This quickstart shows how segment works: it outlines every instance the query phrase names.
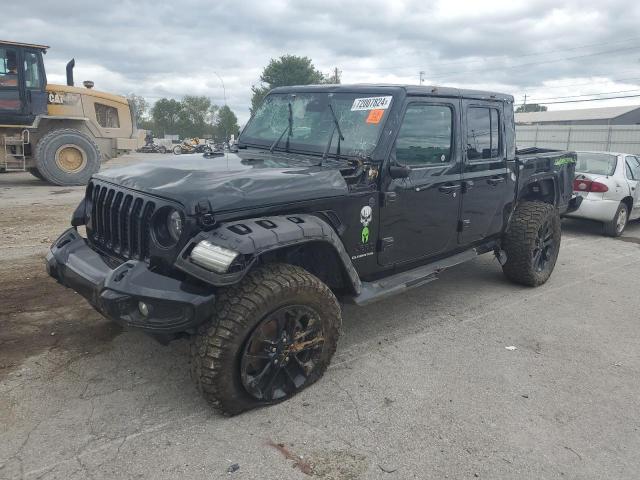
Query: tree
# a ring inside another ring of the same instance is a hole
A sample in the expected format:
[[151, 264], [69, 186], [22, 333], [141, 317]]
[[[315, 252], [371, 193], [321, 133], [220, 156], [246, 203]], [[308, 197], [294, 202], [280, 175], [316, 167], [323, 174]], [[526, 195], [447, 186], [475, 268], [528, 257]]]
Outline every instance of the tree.
[[311, 59], [307, 57], [301, 57], [293, 55], [284, 55], [277, 59], [271, 59], [268, 65], [264, 68], [260, 78], [261, 85], [252, 87], [251, 112], [253, 113], [260, 104], [268, 91], [274, 88], [283, 86], [316, 84], [325, 83], [325, 76], [313, 66]]
[[542, 112], [547, 111], [547, 107], [543, 105], [532, 103], [530, 104], [525, 104], [521, 105], [516, 109], [516, 113], [535, 112]]
[[148, 110], [149, 105], [145, 98], [134, 93], [130, 93], [127, 98], [133, 105], [135, 110], [135, 114], [136, 122], [139, 126], [142, 123]]
[[212, 106], [210, 99], [203, 96], [185, 96], [180, 103], [181, 108], [179, 113], [178, 132], [183, 138], [192, 137], [202, 137], [211, 131], [210, 125], [207, 121], [210, 117], [210, 110]]
[[214, 138], [219, 141], [228, 141], [231, 135], [233, 135], [237, 138], [239, 131], [239, 127], [237, 121], [237, 117], [229, 107], [225, 105], [218, 110], [214, 127]]
[[178, 134], [178, 125], [182, 108], [181, 103], [173, 99], [162, 98], [156, 102], [151, 111], [152, 116], [156, 131], [155, 132], [158, 136], [163, 136], [167, 134]]

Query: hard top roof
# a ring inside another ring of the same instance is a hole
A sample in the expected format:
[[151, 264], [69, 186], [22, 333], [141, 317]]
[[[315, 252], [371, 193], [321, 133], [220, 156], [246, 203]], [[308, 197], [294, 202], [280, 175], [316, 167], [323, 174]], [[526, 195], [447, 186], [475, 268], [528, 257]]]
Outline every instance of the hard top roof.
[[34, 44], [25, 43], [9, 41], [0, 40], [0, 46], [10, 46], [23, 47], [34, 48], [42, 50], [46, 50], [50, 48], [49, 46]]
[[497, 100], [509, 102], [513, 102], [513, 96], [494, 92], [446, 87], [420, 85], [368, 84], [330, 84], [326, 85], [309, 85], [278, 87], [271, 91], [275, 93], [298, 92], [360, 92], [364, 94], [390, 94], [403, 92], [409, 95], [414, 95], [463, 98], [489, 100]]

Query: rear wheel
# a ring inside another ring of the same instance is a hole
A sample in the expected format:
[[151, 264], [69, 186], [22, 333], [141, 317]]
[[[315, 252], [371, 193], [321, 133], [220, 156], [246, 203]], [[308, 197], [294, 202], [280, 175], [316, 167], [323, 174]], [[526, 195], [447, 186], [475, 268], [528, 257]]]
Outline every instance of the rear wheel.
[[168, 153], [167, 152], [167, 150], [165, 146], [160, 146], [159, 149], [159, 153], [164, 154]]
[[558, 255], [561, 239], [560, 217], [555, 207], [549, 204], [540, 202], [523, 202], [518, 205], [512, 217], [508, 230], [504, 237], [503, 248], [507, 255], [507, 261], [502, 267], [505, 275], [513, 282], [529, 286], [537, 286], [546, 282], [553, 271]]
[[201, 326], [192, 340], [191, 373], [199, 389], [210, 404], [228, 414], [236, 414], [249, 409], [286, 400], [316, 381], [323, 375], [335, 351], [341, 323], [340, 307], [334, 295], [324, 283], [300, 267], [281, 264], [269, 264], [251, 271], [240, 284], [224, 290], [217, 299], [214, 317], [209, 323]]
[[35, 154], [35, 161], [37, 169], [44, 180], [57, 185], [66, 186], [86, 184], [94, 173], [100, 169], [100, 153], [98, 147], [91, 137], [75, 129], [58, 129], [49, 132], [38, 141]]
[[629, 214], [627, 205], [623, 202], [621, 202], [618, 208], [614, 217], [611, 221], [604, 224], [604, 229], [605, 235], [613, 237], [617, 237], [621, 236], [625, 229], [628, 222], [628, 218]]

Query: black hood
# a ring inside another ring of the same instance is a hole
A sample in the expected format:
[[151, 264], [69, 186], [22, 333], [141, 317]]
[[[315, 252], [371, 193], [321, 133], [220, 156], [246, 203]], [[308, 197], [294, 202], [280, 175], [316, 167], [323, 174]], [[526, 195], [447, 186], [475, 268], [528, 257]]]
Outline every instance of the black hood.
[[208, 200], [214, 212], [280, 204], [289, 202], [347, 195], [348, 188], [335, 161], [331, 161], [331, 166], [316, 166], [320, 158], [247, 150], [208, 158], [200, 154], [174, 156], [123, 167], [109, 168], [94, 176], [98, 179], [181, 203], [190, 215], [195, 214], [195, 207], [201, 200]]

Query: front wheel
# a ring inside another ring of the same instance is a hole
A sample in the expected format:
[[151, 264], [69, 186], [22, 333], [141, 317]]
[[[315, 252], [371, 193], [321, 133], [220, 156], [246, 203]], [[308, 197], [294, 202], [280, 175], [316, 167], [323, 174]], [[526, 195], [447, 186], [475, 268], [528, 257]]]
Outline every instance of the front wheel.
[[612, 237], [617, 237], [621, 236], [625, 229], [628, 222], [628, 218], [629, 214], [627, 205], [625, 203], [621, 202], [612, 220], [604, 224], [604, 231], [605, 235]]
[[35, 152], [35, 166], [43, 179], [53, 184], [61, 186], [82, 185], [87, 184], [92, 175], [99, 171], [101, 154], [97, 145], [92, 137], [76, 129], [56, 129], [47, 133], [37, 142]]
[[503, 242], [503, 248], [507, 255], [507, 260], [503, 267], [503, 271], [507, 278], [516, 283], [529, 286], [538, 286], [546, 282], [553, 271], [559, 251], [561, 239], [561, 233], [560, 218], [556, 208], [550, 204], [534, 201], [526, 201], [519, 204], [513, 215]]
[[336, 349], [341, 323], [341, 314], [339, 304], [330, 289], [316, 277], [300, 267], [282, 264], [269, 264], [257, 268], [248, 274], [242, 282], [221, 292], [216, 301], [214, 318], [199, 328], [197, 334], [192, 337], [191, 358], [191, 374], [202, 394], [213, 407], [232, 415], [253, 408], [286, 400], [318, 380], [324, 373]]
[[179, 155], [183, 153], [182, 151], [182, 147], [179, 145], [178, 145], [173, 148], [173, 152], [175, 155]]

